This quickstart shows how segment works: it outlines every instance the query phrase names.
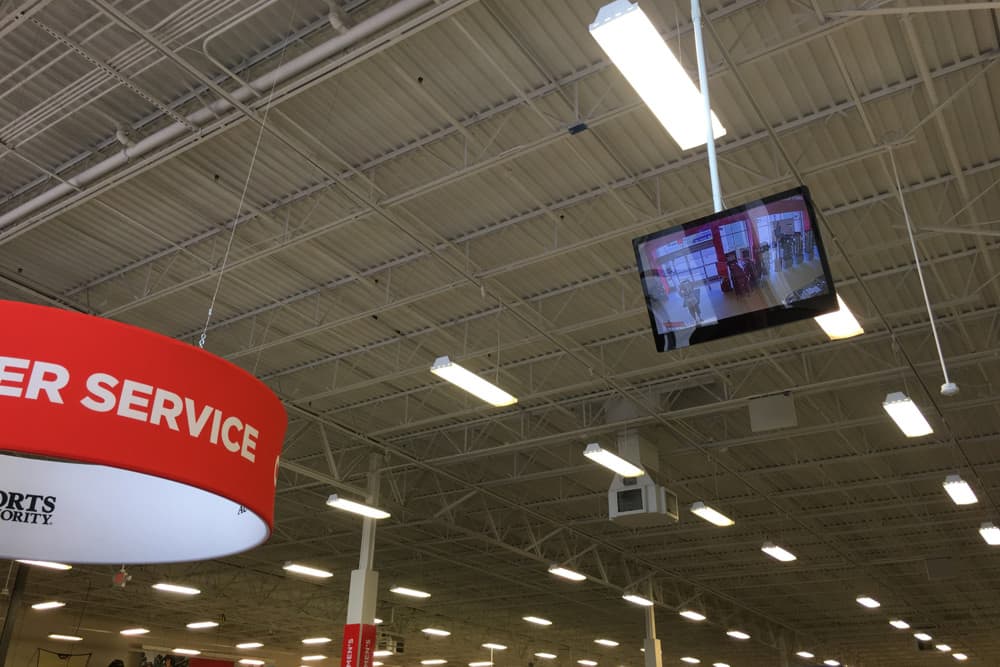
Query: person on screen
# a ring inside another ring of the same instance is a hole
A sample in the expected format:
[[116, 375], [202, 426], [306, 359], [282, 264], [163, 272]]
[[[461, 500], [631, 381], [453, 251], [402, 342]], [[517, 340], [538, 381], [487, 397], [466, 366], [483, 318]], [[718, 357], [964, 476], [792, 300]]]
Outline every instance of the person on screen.
[[700, 288], [689, 280], [683, 280], [680, 285], [679, 291], [681, 295], [683, 302], [695, 324], [701, 323], [701, 308], [700, 304], [701, 298]]

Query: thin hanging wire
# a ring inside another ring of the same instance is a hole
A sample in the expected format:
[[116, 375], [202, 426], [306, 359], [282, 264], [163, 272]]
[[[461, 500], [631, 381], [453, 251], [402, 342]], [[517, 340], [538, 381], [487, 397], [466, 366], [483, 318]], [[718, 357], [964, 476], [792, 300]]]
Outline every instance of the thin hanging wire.
[[[233, 243], [238, 223], [246, 198], [267, 121], [277, 83], [276, 78], [270, 89], [250, 163], [247, 175], [241, 194], [231, 231], [206, 316], [206, 320], [198, 341], [198, 347], [204, 349], [210, 324]], [[294, 20], [297, 3], [293, 7], [289, 20], [289, 30]], [[279, 57], [278, 67], [283, 65], [287, 43]]]
[[935, 319], [929, 298], [925, 280], [913, 232], [910, 218], [903, 193], [893, 150], [890, 144], [888, 151], [895, 181], [898, 197], [900, 201], [921, 287], [938, 355], [944, 378], [946, 384], [951, 384], [943, 354]]

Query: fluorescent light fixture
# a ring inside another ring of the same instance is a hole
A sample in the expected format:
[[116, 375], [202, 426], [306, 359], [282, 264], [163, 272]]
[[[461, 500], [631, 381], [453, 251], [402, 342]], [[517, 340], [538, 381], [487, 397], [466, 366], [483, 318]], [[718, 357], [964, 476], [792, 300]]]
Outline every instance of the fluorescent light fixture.
[[385, 664], [383, 662], [379, 661], [373, 661], [372, 663], [373, 667], [381, 667]]
[[681, 661], [682, 661], [689, 664], [700, 664], [700, 660], [698, 658], [687, 656], [683, 656], [685, 657], [681, 657]]
[[952, 649], [951, 649], [950, 645], [945, 644], [941, 643], [943, 644], [939, 644], [935, 645], [935, 647], [938, 651], [948, 653], [946, 652], [951, 652]]
[[258, 642], [246, 642], [235, 645], [237, 649], [251, 649], [262, 648], [265, 644]]
[[811, 659], [815, 657], [813, 653], [805, 650], [801, 650], [796, 653], [797, 656], [806, 659]]
[[701, 501], [697, 501], [690, 506], [690, 511], [701, 518], [719, 527], [728, 527], [734, 525], [734, 521], [717, 510], [709, 506], [705, 503]]
[[56, 634], [49, 634], [48, 637], [50, 639], [61, 641], [75, 642], [82, 641], [82, 637], [72, 635]]
[[619, 642], [608, 639], [601, 638], [593, 640], [596, 643], [604, 646], [611, 647], [615, 647], [619, 646]]
[[550, 620], [543, 618], [535, 616], [526, 616], [522, 618], [523, 620], [530, 623], [542, 626], [548, 626], [552, 624]]
[[712, 664], [712, 667], [729, 667], [731, 666], [727, 663], [720, 662], [716, 662]]
[[[704, 100], [701, 92], [644, 12], [637, 5], [625, 0], [616, 0], [600, 9], [594, 21], [589, 27], [589, 32], [682, 150], [687, 150], [706, 143]], [[713, 111], [711, 115], [714, 137], [719, 138], [727, 133]]]
[[31, 607], [32, 609], [41, 611], [45, 610], [49, 610], [59, 608], [65, 606], [65, 602], [53, 601], [48, 601], [32, 604]]
[[962, 653], [954, 653], [953, 655], [954, 659], [958, 660], [959, 661], [965, 661], [969, 658], [966, 654]]
[[202, 629], [214, 628], [219, 626], [219, 623], [214, 621], [200, 621], [196, 622], [187, 623], [186, 627], [193, 630]]
[[597, 661], [586, 659], [577, 659], [577, 663], [586, 667], [595, 667], [599, 664]]
[[703, 614], [697, 611], [689, 609], [684, 609], [679, 612], [679, 615], [683, 617], [693, 621], [700, 622], [706, 620], [706, 616]]
[[915, 403], [903, 392], [892, 392], [887, 395], [883, 405], [885, 410], [907, 437], [919, 437], [933, 433], [933, 430]]
[[447, 356], [437, 357], [431, 368], [431, 372], [447, 381], [472, 394], [495, 407], [504, 407], [517, 403], [517, 399], [512, 395], [461, 366], [452, 362]]
[[302, 644], [312, 645], [317, 644], [323, 644], [328, 643], [332, 641], [332, 639], [328, 637], [312, 637], [300, 640]]
[[873, 598], [869, 596], [860, 596], [856, 598], [856, 602], [862, 606], [870, 609], [874, 609], [880, 607], [881, 605], [878, 601]]
[[750, 635], [748, 633], [738, 630], [729, 630], [726, 634], [730, 637], [735, 639], [742, 640], [746, 640], [750, 639]]
[[535, 652], [533, 656], [544, 659], [554, 659], [558, 656], [556, 654], [545, 652]]
[[580, 573], [558, 565], [553, 565], [548, 568], [549, 573], [565, 579], [577, 582], [586, 580], [586, 576]]
[[55, 570], [65, 571], [73, 569], [71, 565], [56, 562], [33, 560], [17, 560], [18, 563]]
[[178, 654], [192, 656], [200, 655], [201, 651], [199, 650], [183, 648], [176, 648], [172, 651]]
[[634, 593], [626, 593], [621, 598], [636, 605], [647, 607], [653, 606], [654, 602], [649, 599]]
[[492, 642], [489, 642], [482, 644], [482, 647], [492, 650], [506, 650], [508, 646], [501, 644]]
[[130, 628], [121, 630], [120, 634], [124, 636], [138, 636], [147, 634], [151, 631], [145, 628], [137, 627], [135, 628]]
[[928, 642], [932, 640], [932, 636], [926, 633], [922, 632], [918, 632], [913, 635], [917, 640], [924, 642]]
[[902, 630], [909, 629], [910, 625], [906, 621], [899, 619], [893, 619], [889, 621], [891, 626], [897, 629]]
[[978, 503], [978, 499], [974, 492], [968, 483], [963, 480], [958, 474], [952, 474], [947, 476], [943, 484], [945, 490], [956, 505], [969, 505]]
[[373, 652], [373, 656], [378, 657], [388, 657], [394, 654], [392, 650], [380, 649], [382, 650], [377, 650]]
[[397, 586], [390, 589], [391, 592], [401, 595], [417, 598], [427, 598], [431, 597], [431, 594], [420, 590], [401, 586]]
[[421, 632], [427, 635], [431, 636], [446, 637], [451, 635], [451, 632], [446, 630], [435, 628], [428, 627], [421, 630]]
[[254, 667], [258, 667], [265, 664], [264, 660], [249, 658], [245, 658], [238, 660], [239, 664], [252, 666]]
[[468, 663], [469, 667], [490, 667], [494, 665], [493, 661], [476, 661]]
[[771, 542], [766, 542], [762, 545], [761, 549], [764, 553], [777, 560], [783, 562], [790, 562], [794, 561], [798, 558], [789, 551]]
[[426, 659], [421, 661], [421, 665], [439, 665], [447, 663], [447, 660], [443, 659]]
[[637, 477], [646, 474], [642, 468], [619, 456], [603, 448], [600, 444], [595, 442], [587, 445], [584, 452], [584, 456], [623, 477]]
[[840, 662], [834, 659], [826, 659], [823, 664], [828, 666], [829, 667], [838, 667], [842, 664]]
[[331, 494], [326, 502], [328, 506], [338, 509], [374, 519], [384, 519], [390, 517], [390, 513], [380, 509], [367, 505], [339, 497], [339, 494]]
[[196, 588], [162, 582], [152, 585], [152, 588], [160, 591], [186, 595], [198, 595], [201, 591]]
[[375, 625], [379, 625], [383, 623], [383, 620], [380, 618], [375, 617], [373, 620], [373, 621]]
[[979, 530], [982, 537], [987, 544], [993, 546], [1000, 545], [1000, 529], [993, 522], [983, 522]]
[[320, 654], [316, 654], [318, 655], [313, 655], [303, 656], [300, 660], [309, 662], [325, 660], [327, 656]]
[[333, 573], [322, 569], [291, 562], [287, 562], [283, 565], [283, 569], [288, 572], [316, 578], [329, 578], [333, 576]]
[[813, 318], [831, 340], [836, 340], [849, 338], [863, 334], [863, 329], [856, 318], [838, 294], [837, 297], [838, 309], [839, 310]]

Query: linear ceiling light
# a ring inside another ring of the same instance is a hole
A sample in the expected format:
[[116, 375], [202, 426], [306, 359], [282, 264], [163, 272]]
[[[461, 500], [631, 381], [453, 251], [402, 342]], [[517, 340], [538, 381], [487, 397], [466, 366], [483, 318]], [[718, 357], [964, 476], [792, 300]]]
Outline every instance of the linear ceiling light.
[[684, 609], [679, 612], [679, 615], [683, 617], [693, 621], [700, 622], [705, 621], [707, 617], [703, 614], [697, 611], [689, 609]]
[[958, 660], [959, 661], [965, 661], [969, 658], [966, 654], [962, 653], [954, 653], [953, 655], [954, 659]]
[[731, 666], [727, 663], [720, 662], [716, 662], [712, 664], [712, 667], [729, 667]]
[[219, 623], [214, 621], [200, 621], [196, 622], [187, 623], [186, 627], [193, 630], [202, 629], [214, 628], [219, 626]]
[[842, 664], [840, 662], [834, 659], [826, 659], [823, 664], [828, 666], [829, 667], [838, 667]]
[[880, 607], [881, 605], [878, 601], [871, 597], [862, 595], [856, 598], [856, 602], [860, 605], [870, 609], [874, 609]]
[[237, 649], [253, 649], [260, 648], [264, 646], [264, 644], [259, 642], [246, 642], [235, 645]]
[[65, 604], [64, 602], [56, 601], [48, 601], [32, 604], [31, 607], [32, 609], [41, 611], [54, 609], [63, 607]]
[[512, 395], [461, 366], [452, 362], [447, 356], [437, 357], [431, 368], [431, 372], [447, 381], [472, 394], [495, 407], [504, 407], [517, 403], [517, 399]]
[[837, 296], [838, 310], [824, 315], [813, 318], [831, 340], [836, 340], [849, 338], [863, 334], [863, 329], [854, 315], [838, 294]]
[[991, 522], [983, 522], [979, 530], [982, 537], [987, 544], [993, 546], [1000, 545], [1000, 528]]
[[439, 665], [447, 663], [447, 660], [443, 659], [426, 659], [421, 661], [421, 665]]
[[244, 665], [248, 665], [252, 667], [258, 667], [265, 664], [264, 660], [249, 658], [243, 658], [238, 661], [238, 663]]
[[312, 655], [304, 656], [300, 659], [303, 661], [309, 661], [307, 662], [326, 660], [327, 656], [321, 654]]
[[543, 618], [535, 616], [526, 616], [522, 618], [523, 620], [530, 623], [542, 626], [548, 626], [552, 624], [550, 620]]
[[598, 662], [593, 660], [587, 659], [577, 659], [577, 663], [586, 667], [596, 667], [598, 664]]
[[[600, 9], [594, 22], [589, 27], [589, 32], [682, 150], [687, 150], [706, 143], [704, 99], [700, 91], [646, 15], [637, 5], [625, 0], [617, 0]], [[713, 111], [712, 116], [713, 134], [717, 139], [727, 132]]]
[[331, 494], [326, 502], [328, 506], [338, 509], [374, 519], [384, 519], [390, 517], [390, 513], [375, 507], [342, 498], [337, 494]]
[[150, 632], [147, 628], [136, 627], [134, 628], [129, 628], [121, 630], [120, 634], [124, 636], [136, 636], [148, 634]]
[[587, 445], [584, 452], [584, 456], [623, 477], [637, 477], [646, 474], [642, 468], [619, 456], [601, 447], [601, 444], [595, 442]]
[[333, 573], [325, 570], [296, 563], [292, 562], [287, 562], [283, 565], [283, 569], [288, 572], [316, 578], [328, 578], [333, 577]]
[[431, 594], [420, 590], [401, 586], [397, 586], [390, 589], [390, 592], [405, 596], [424, 599], [431, 597]]
[[811, 659], [815, 657], [813, 653], [805, 650], [801, 650], [796, 653], [797, 656], [806, 659]]
[[601, 638], [593, 640], [596, 643], [604, 646], [611, 647], [615, 647], [619, 646], [619, 642], [608, 639]]
[[533, 656], [545, 659], [553, 659], [558, 658], [556, 654], [545, 652], [535, 652]]
[[773, 558], [782, 562], [789, 562], [794, 561], [798, 558], [789, 551], [771, 542], [765, 542], [761, 548], [763, 552]]
[[882, 406], [907, 437], [919, 437], [933, 433], [933, 430], [915, 403], [903, 392], [892, 392], [887, 395]]
[[201, 651], [200, 650], [184, 648], [175, 648], [173, 652], [178, 654], [192, 656], [200, 655]]
[[893, 619], [889, 621], [891, 626], [897, 629], [902, 630], [909, 629], [910, 625], [906, 621], [899, 619]]
[[328, 643], [332, 641], [332, 639], [328, 637], [313, 637], [309, 638], [301, 639], [301, 643], [306, 645], [323, 644]]
[[172, 584], [164, 582], [153, 584], [152, 588], [160, 591], [180, 594], [185, 595], [197, 595], [201, 593], [200, 589], [186, 586]]
[[558, 565], [553, 565], [548, 568], [549, 573], [562, 578], [576, 582], [578, 582], [586, 580], [586, 576], [580, 573]]
[[951, 646], [946, 644], [942, 643], [940, 644], [935, 645], [935, 647], [938, 651], [947, 653], [952, 651]]
[[73, 635], [55, 634], [49, 634], [48, 637], [50, 639], [61, 641], [75, 642], [82, 641], [83, 638], [78, 636]]
[[913, 635], [917, 640], [924, 642], [928, 642], [932, 640], [932, 636], [926, 633], [922, 632], [918, 632]]
[[730, 637], [735, 639], [742, 640], [746, 640], [750, 639], [750, 635], [748, 633], [738, 630], [729, 630], [726, 634]]
[[451, 632], [446, 630], [435, 628], [428, 627], [421, 630], [421, 632], [429, 636], [446, 637], [451, 635]]
[[501, 644], [492, 642], [489, 642], [482, 644], [482, 647], [492, 650], [506, 650], [508, 646]]
[[494, 665], [493, 661], [476, 661], [468, 663], [469, 667], [491, 667]]
[[978, 503], [978, 499], [970, 485], [966, 482], [957, 474], [947, 476], [943, 484], [945, 490], [956, 505], [969, 505]]
[[681, 657], [681, 661], [682, 661], [689, 664], [700, 664], [700, 660], [699, 659], [694, 657], [684, 656], [685, 657]]
[[373, 652], [373, 656], [378, 657], [388, 657], [394, 655], [393, 651], [385, 649], [381, 649]]
[[379, 625], [383, 623], [383, 619], [376, 617], [373, 620], [373, 621], [375, 625]]
[[709, 506], [702, 501], [697, 501], [691, 505], [691, 512], [710, 523], [719, 527], [728, 527], [734, 525], [734, 521], [717, 510]]
[[73, 569], [71, 565], [55, 562], [32, 560], [17, 560], [18, 563], [34, 566], [50, 569], [65, 571]]
[[653, 606], [654, 602], [648, 598], [632, 593], [626, 593], [621, 598], [625, 600], [637, 605], [647, 607]]

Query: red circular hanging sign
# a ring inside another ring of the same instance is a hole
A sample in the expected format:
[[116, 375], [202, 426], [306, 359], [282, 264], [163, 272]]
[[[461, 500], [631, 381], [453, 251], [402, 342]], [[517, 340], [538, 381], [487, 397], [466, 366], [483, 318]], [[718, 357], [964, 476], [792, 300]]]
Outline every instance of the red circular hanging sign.
[[90, 563], [143, 563], [199, 560], [244, 551], [265, 541], [272, 527], [277, 465], [288, 420], [281, 402], [266, 385], [239, 367], [195, 347], [137, 327], [73, 312], [16, 302], [0, 301], [0, 449], [10, 453], [0, 454], [0, 557]]

